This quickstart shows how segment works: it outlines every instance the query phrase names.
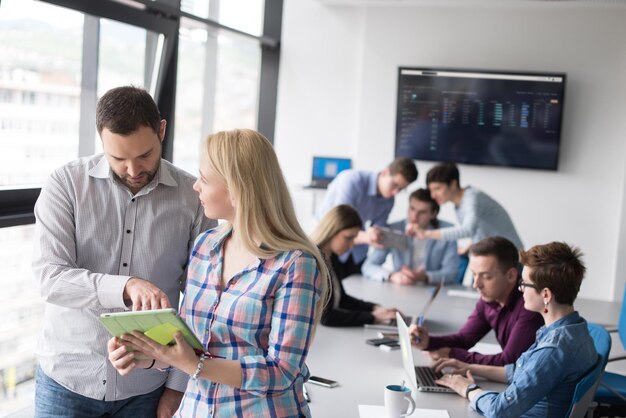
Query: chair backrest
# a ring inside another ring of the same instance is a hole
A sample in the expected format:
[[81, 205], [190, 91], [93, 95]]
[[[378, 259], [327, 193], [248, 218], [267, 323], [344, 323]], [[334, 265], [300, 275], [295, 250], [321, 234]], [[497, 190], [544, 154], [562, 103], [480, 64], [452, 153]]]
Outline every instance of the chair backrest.
[[618, 325], [618, 333], [621, 341], [624, 348], [626, 348], [626, 286], [625, 284], [623, 298]]
[[594, 343], [598, 356], [596, 363], [583, 377], [576, 386], [573, 398], [567, 416], [570, 418], [582, 418], [586, 416], [588, 408], [593, 399], [606, 365], [611, 347], [611, 338], [607, 330], [602, 326], [595, 324], [588, 324], [588, 329]]

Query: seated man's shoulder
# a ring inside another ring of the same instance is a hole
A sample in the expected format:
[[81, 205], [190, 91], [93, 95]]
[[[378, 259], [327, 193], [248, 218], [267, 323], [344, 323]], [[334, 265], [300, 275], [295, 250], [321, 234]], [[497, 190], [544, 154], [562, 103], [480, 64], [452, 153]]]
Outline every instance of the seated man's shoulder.
[[446, 221], [442, 220], [438, 220], [439, 226], [441, 228], [453, 227], [454, 225], [453, 223]]
[[387, 224], [390, 229], [401, 231], [404, 231], [406, 226], [406, 220], [402, 220], [395, 222]]

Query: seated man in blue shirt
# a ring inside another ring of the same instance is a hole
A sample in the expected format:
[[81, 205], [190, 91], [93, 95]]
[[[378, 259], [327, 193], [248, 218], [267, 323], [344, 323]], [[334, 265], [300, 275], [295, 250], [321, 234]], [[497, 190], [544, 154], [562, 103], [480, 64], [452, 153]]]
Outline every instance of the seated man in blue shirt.
[[317, 214], [318, 220], [332, 208], [341, 204], [348, 204], [355, 208], [366, 226], [365, 230], [360, 231], [355, 240], [353, 249], [340, 256], [337, 263], [333, 263], [333, 268], [338, 278], [341, 279], [352, 274], [359, 274], [367, 253], [369, 245], [381, 246], [382, 234], [377, 226], [386, 226], [388, 217], [393, 207], [396, 194], [404, 189], [411, 183], [416, 180], [418, 175], [417, 168], [413, 160], [403, 157], [395, 159], [390, 165], [380, 172], [373, 172], [357, 170], [345, 170], [339, 173], [329, 186]]
[[[406, 239], [407, 243], [406, 248], [384, 248], [371, 251], [362, 268], [363, 275], [371, 279], [407, 285], [418, 283], [438, 283], [442, 281], [446, 283], [451, 283], [456, 279], [459, 261], [456, 242], [447, 240], [430, 240], [407, 236]], [[431, 196], [429, 191], [425, 189], [419, 189], [410, 194], [407, 219], [388, 225], [391, 229], [404, 233], [407, 222], [419, 225], [421, 229], [434, 229], [451, 226], [448, 222], [438, 220], [439, 205]], [[393, 271], [389, 271], [382, 265], [390, 252], [393, 259]]]

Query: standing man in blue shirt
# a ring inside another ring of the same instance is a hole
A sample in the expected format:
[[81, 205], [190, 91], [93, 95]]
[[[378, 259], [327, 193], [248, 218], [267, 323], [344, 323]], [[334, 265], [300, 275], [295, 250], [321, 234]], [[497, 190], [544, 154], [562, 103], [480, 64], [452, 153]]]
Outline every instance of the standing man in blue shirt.
[[339, 257], [339, 263], [332, 266], [339, 280], [352, 274], [360, 274], [362, 265], [366, 257], [369, 245], [379, 247], [382, 239], [382, 233], [376, 226], [386, 226], [388, 217], [394, 205], [394, 199], [397, 194], [417, 179], [418, 173], [415, 163], [410, 158], [398, 157], [381, 172], [373, 172], [357, 170], [346, 170], [341, 172], [330, 184], [318, 212], [318, 218], [322, 217], [329, 209], [341, 204], [347, 204], [353, 206], [359, 214], [365, 225], [365, 230], [360, 231], [355, 240], [353, 249]]

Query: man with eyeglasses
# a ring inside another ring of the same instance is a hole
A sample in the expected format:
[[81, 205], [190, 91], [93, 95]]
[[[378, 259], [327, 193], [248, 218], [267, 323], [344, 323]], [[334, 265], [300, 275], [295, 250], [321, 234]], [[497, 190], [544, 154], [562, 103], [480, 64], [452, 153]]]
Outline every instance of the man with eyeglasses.
[[[469, 363], [501, 366], [514, 363], [521, 354], [530, 347], [535, 340], [536, 332], [543, 324], [542, 318], [538, 313], [529, 311], [524, 308], [524, 301], [518, 288], [527, 284], [519, 281], [518, 260], [518, 250], [512, 242], [500, 236], [493, 236], [474, 243], [469, 250], [469, 266], [474, 278], [473, 287], [480, 293], [480, 299], [464, 326], [455, 334], [439, 336], [430, 336], [426, 327], [411, 326], [410, 331], [414, 339], [414, 346], [428, 351], [434, 359], [445, 357], [453, 358]], [[500, 354], [485, 354], [468, 351], [492, 329], [502, 349]]]
[[317, 214], [318, 219], [335, 206], [346, 204], [350, 205], [356, 209], [367, 228], [359, 232], [354, 242], [354, 247], [349, 251], [336, 258], [331, 259], [332, 266], [337, 277], [341, 279], [352, 274], [360, 274], [369, 246], [381, 247], [383, 235], [378, 226], [386, 226], [388, 217], [393, 207], [396, 195], [417, 179], [418, 173], [417, 168], [413, 160], [403, 157], [398, 157], [379, 173], [375, 172], [356, 170], [344, 170], [329, 184], [326, 194]]

